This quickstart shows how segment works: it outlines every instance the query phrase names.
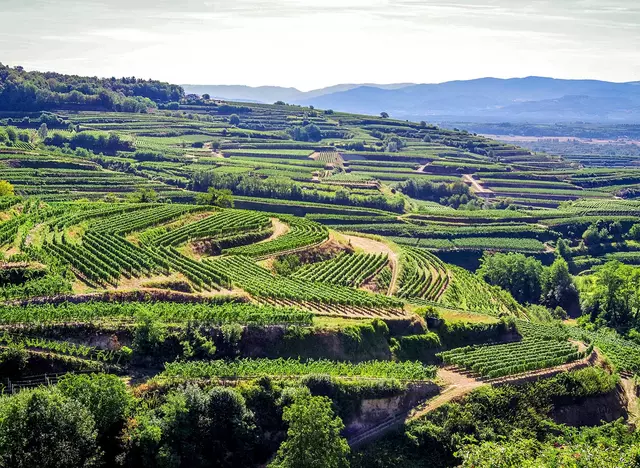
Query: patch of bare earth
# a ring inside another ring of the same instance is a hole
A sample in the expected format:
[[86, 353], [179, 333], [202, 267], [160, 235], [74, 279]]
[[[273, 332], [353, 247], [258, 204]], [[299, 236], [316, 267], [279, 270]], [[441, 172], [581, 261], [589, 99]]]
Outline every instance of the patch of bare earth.
[[267, 238], [263, 240], [257, 243], [262, 243], [271, 241], [276, 239], [286, 234], [290, 231], [290, 226], [277, 218], [270, 218], [272, 223], [273, 231], [272, 235]]
[[463, 175], [463, 181], [471, 186], [471, 189], [473, 193], [493, 193], [493, 191], [489, 189], [482, 186], [477, 180], [472, 177], [474, 176], [470, 174], [467, 174]]
[[123, 290], [144, 289], [146, 284], [151, 283], [169, 281], [167, 280], [187, 281], [186, 277], [179, 273], [175, 273], [170, 275], [159, 275], [136, 277], [126, 278], [122, 277], [118, 284], [118, 288], [108, 288], [112, 290]]
[[468, 375], [456, 372], [448, 368], [439, 368], [437, 375], [438, 379], [444, 384], [444, 390], [436, 397], [429, 400], [422, 405], [417, 407], [408, 417], [409, 420], [416, 419], [450, 402], [463, 396], [484, 384], [483, 382]]

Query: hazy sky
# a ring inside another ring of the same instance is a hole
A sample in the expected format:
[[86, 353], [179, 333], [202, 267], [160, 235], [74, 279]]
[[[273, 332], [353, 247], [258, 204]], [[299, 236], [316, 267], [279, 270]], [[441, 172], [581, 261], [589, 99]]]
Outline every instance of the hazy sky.
[[618, 81], [640, 81], [640, 0], [631, 0], [259, 0], [0, 0], [0, 61], [11, 66], [89, 75], [151, 77], [183, 84], [234, 84], [294, 86], [304, 90], [340, 83], [374, 82], [379, 83], [408, 82], [429, 83], [488, 76], [505, 77], [534, 75], [567, 78], [591, 78]]

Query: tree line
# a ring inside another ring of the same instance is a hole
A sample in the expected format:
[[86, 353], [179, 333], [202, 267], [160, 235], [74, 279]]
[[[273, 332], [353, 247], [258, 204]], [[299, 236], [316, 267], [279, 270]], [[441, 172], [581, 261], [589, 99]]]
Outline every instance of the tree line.
[[174, 101], [184, 98], [184, 90], [179, 86], [159, 81], [138, 79], [134, 77], [110, 78], [85, 77], [47, 72], [27, 71], [19, 66], [12, 68], [0, 63], [0, 108], [9, 111], [37, 111], [70, 106], [124, 112], [145, 112], [150, 108], [156, 107], [156, 103]]
[[229, 190], [235, 195], [282, 199], [311, 202], [326, 203], [351, 206], [358, 206], [400, 212], [404, 210], [404, 200], [401, 196], [389, 197], [382, 195], [372, 195], [368, 196], [353, 194], [343, 188], [339, 189], [334, 192], [304, 191], [301, 186], [291, 179], [275, 177], [263, 178], [245, 174], [221, 174], [210, 171], [200, 171], [193, 175], [191, 187], [193, 191], [206, 191], [210, 187]]

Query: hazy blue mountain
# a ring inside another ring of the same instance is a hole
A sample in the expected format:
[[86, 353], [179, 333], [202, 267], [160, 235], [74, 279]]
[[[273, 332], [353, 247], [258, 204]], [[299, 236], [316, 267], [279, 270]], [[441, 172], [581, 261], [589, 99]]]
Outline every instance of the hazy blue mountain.
[[537, 77], [510, 79], [485, 78], [465, 81], [454, 81], [437, 84], [341, 84], [304, 93], [294, 88], [233, 86], [184, 85], [185, 92], [198, 94], [209, 93], [212, 97], [228, 99], [270, 103], [281, 100], [285, 102], [356, 113], [375, 114], [386, 111], [394, 118], [438, 121], [442, 120], [493, 121], [499, 120], [528, 121], [563, 121], [570, 120], [640, 122], [640, 82], [618, 83], [590, 80], [565, 80]]
[[351, 112], [376, 114], [382, 111], [388, 112], [392, 117], [414, 119], [423, 118], [432, 120], [446, 118], [477, 120], [536, 120], [547, 121], [578, 120], [634, 122], [640, 122], [640, 86], [636, 83], [615, 83], [592, 80], [564, 80], [536, 77], [514, 79], [502, 79], [488, 78], [465, 81], [455, 81], [438, 84], [422, 84], [403, 87], [399, 89], [382, 89], [366, 86], [297, 101], [300, 104]]
[[251, 102], [258, 102], [272, 104], [277, 101], [284, 101], [290, 103], [317, 98], [323, 95], [342, 92], [363, 86], [372, 86], [381, 89], [398, 89], [407, 86], [413, 85], [413, 83], [401, 83], [397, 84], [378, 85], [376, 84], [340, 84], [328, 87], [305, 92], [299, 90], [295, 88], [289, 88], [274, 86], [266, 86], [254, 87], [239, 85], [182, 85], [186, 93], [191, 94], [208, 94], [214, 98]]

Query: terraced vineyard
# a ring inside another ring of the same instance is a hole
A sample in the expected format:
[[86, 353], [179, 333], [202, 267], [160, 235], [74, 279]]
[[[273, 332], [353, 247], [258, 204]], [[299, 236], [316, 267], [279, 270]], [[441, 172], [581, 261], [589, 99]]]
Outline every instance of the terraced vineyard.
[[[229, 278], [230, 282], [257, 297], [273, 299], [278, 303], [288, 305], [294, 305], [299, 304], [320, 313], [326, 310], [330, 310], [332, 306], [354, 306], [354, 315], [362, 314], [364, 310], [374, 314], [378, 308], [381, 315], [403, 315], [397, 310], [402, 307], [402, 302], [396, 299], [387, 297], [337, 285], [306, 281], [296, 278], [288, 278], [275, 275], [253, 263], [249, 257], [231, 256], [219, 259], [204, 261], [205, 265], [221, 275]], [[338, 308], [339, 312], [349, 308]], [[330, 306], [326, 309], [323, 305]]]
[[447, 364], [453, 364], [472, 371], [489, 378], [496, 378], [543, 368], [552, 367], [583, 358], [587, 354], [591, 352], [592, 347], [586, 351], [579, 351], [577, 346], [566, 341], [546, 340], [525, 339], [519, 342], [505, 344], [463, 347], [441, 353], [440, 357]]
[[476, 276], [461, 268], [450, 265], [448, 268], [452, 278], [448, 287], [441, 298], [442, 304], [476, 312], [484, 313], [490, 315], [498, 315], [502, 313], [519, 317], [525, 315], [524, 308], [514, 300], [512, 296], [497, 288], [493, 287], [482, 281]]
[[436, 301], [440, 298], [446, 289], [449, 283], [449, 274], [444, 264], [435, 256], [426, 251], [416, 249], [406, 248], [403, 251], [401, 265], [402, 271], [397, 292], [398, 297], [410, 299], [415, 298]]
[[[52, 398], [52, 412], [86, 418], [86, 431], [96, 451], [96, 464], [120, 461], [127, 466], [219, 466], [265, 466], [276, 457], [274, 447], [296, 423], [282, 420], [295, 404], [315, 410], [323, 405], [331, 422], [356, 446], [401, 426], [409, 410], [422, 404], [417, 417], [430, 425], [394, 463], [411, 466], [408, 456], [434, 451], [439, 443], [438, 418], [464, 416], [465, 436], [446, 437], [451, 460], [457, 460], [458, 441], [471, 434], [479, 449], [501, 431], [476, 423], [487, 411], [457, 411], [459, 401], [480, 384], [501, 385], [599, 363], [603, 355], [611, 365], [582, 387], [565, 375], [548, 388], [570, 387], [563, 400], [588, 396], [594, 387], [610, 391], [611, 369], [627, 379], [640, 373], [635, 270], [616, 278], [606, 261], [640, 264], [639, 171], [635, 168], [582, 168], [575, 162], [497, 142], [475, 134], [419, 123], [290, 105], [224, 101], [184, 94], [178, 86], [130, 78], [94, 82], [86, 78], [87, 87], [136, 112], [99, 112], [98, 95], [82, 93], [87, 101], [41, 112], [0, 112], [0, 206], [0, 391], [22, 398]], [[472, 272], [497, 251], [528, 266], [503, 276]], [[130, 396], [114, 424], [97, 424], [92, 404]], [[201, 439], [222, 457], [248, 435], [238, 458], [188, 460]], [[589, 313], [571, 328], [557, 318], [580, 313], [581, 306]], [[483, 403], [503, 395], [499, 389], [469, 400]], [[406, 439], [413, 421], [385, 449]], [[56, 85], [60, 77], [53, 74], [35, 83]], [[215, 440], [221, 432], [233, 434], [233, 443]], [[140, 90], [155, 97], [152, 113], [140, 108], [152, 102]], [[2, 397], [0, 414], [7, 409], [14, 396]], [[119, 450], [102, 460], [96, 450]], [[62, 104], [72, 97], [51, 89]], [[546, 424], [544, 415], [535, 413], [535, 424]], [[9, 88], [3, 86], [0, 72], [0, 101]], [[533, 255], [539, 263], [513, 253]], [[615, 313], [602, 312], [615, 303]]]
[[314, 222], [289, 216], [284, 216], [280, 216], [281, 221], [288, 223], [290, 227], [290, 231], [278, 238], [262, 243], [227, 249], [225, 253], [237, 255], [246, 255], [254, 257], [263, 257], [277, 252], [294, 251], [298, 249], [307, 247], [324, 241], [328, 236], [328, 230], [323, 226]]
[[309, 312], [291, 308], [276, 308], [264, 305], [257, 305], [230, 300], [226, 302], [179, 303], [175, 302], [106, 302], [97, 300], [78, 304], [73, 303], [30, 305], [0, 305], [0, 324], [49, 324], [73, 322], [82, 322], [87, 323], [105, 321], [116, 321], [120, 323], [133, 322], [137, 313], [144, 311], [150, 311], [160, 320], [167, 323], [179, 323], [194, 322], [214, 324], [236, 323], [260, 325], [275, 324], [291, 324], [308, 325], [313, 319]]
[[332, 283], [347, 286], [360, 287], [362, 283], [376, 275], [388, 262], [387, 256], [383, 254], [354, 254], [352, 255], [343, 255], [336, 259], [318, 263], [311, 264], [300, 269], [292, 276], [295, 278], [308, 281]]
[[172, 246], [182, 244], [196, 239], [209, 238], [228, 237], [249, 231], [258, 231], [265, 230], [271, 224], [268, 218], [261, 213], [230, 210], [225, 210], [196, 222], [190, 223], [162, 234], [159, 231], [156, 236], [149, 241], [150, 244], [156, 246]]
[[301, 362], [297, 360], [259, 360], [244, 359], [231, 362], [217, 361], [182, 363], [174, 363], [166, 366], [165, 371], [157, 378], [178, 381], [188, 379], [199, 379], [256, 377], [273, 375], [290, 376], [301, 376], [311, 374], [321, 374], [344, 377], [361, 377], [385, 379], [427, 380], [435, 377], [435, 366], [425, 366], [417, 362], [406, 362], [402, 363], [374, 361], [354, 364], [345, 362], [336, 362], [324, 360]]

